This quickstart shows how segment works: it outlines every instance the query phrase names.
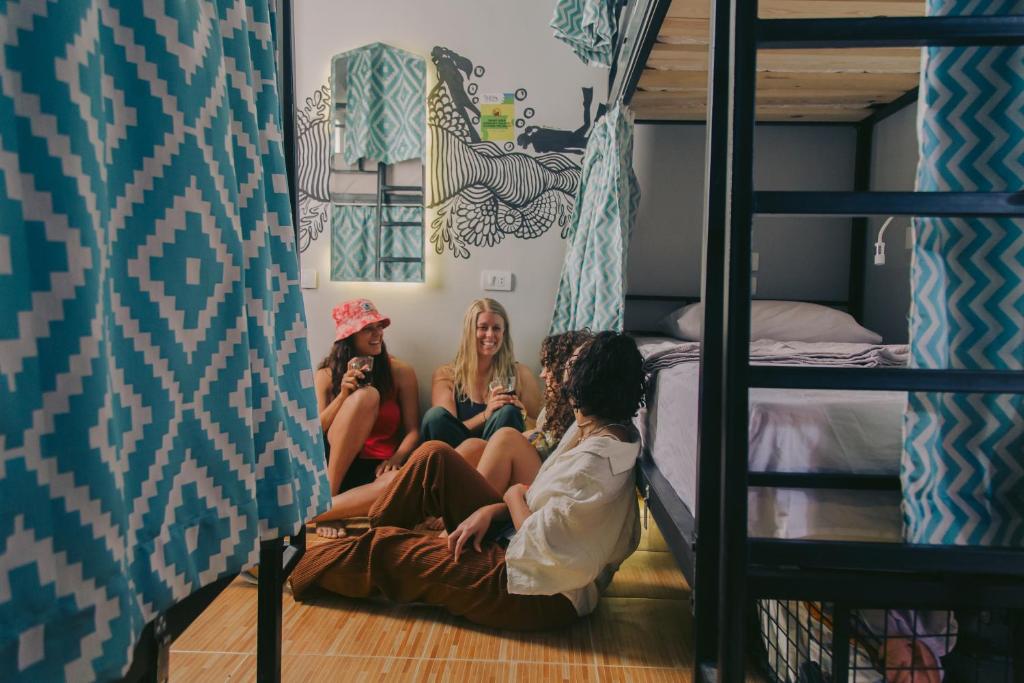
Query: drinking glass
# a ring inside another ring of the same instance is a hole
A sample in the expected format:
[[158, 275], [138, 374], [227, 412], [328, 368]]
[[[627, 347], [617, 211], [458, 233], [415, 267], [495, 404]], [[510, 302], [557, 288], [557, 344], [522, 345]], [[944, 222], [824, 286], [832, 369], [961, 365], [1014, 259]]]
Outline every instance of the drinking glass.
[[502, 380], [500, 379], [495, 379], [490, 382], [488, 388], [491, 393], [498, 391], [505, 394], [514, 394], [516, 381], [514, 376]]
[[372, 356], [356, 356], [351, 359], [348, 365], [349, 369], [359, 370], [364, 374], [358, 383], [360, 387], [368, 386], [371, 382], [371, 375], [374, 360]]

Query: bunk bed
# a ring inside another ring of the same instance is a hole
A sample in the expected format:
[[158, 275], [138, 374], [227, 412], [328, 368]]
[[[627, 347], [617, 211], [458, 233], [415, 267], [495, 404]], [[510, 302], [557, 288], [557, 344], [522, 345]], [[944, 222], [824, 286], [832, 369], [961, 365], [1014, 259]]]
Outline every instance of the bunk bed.
[[[832, 681], [875, 680], [857, 677], [859, 652], [849, 644], [857, 635], [857, 609], [899, 607], [910, 609], [1024, 608], [1024, 554], [1014, 549], [915, 545], [896, 542], [799, 540], [753, 535], [748, 528], [748, 494], [751, 487], [864, 492], [871, 495], [900, 490], [896, 474], [822, 471], [750, 471], [750, 390], [911, 391], [1023, 393], [1024, 379], [1019, 372], [789, 367], [750, 364], [751, 222], [754, 214], [852, 216], [849, 291], [844, 307], [859, 320], [862, 315], [867, 216], [1022, 216], [1011, 195], [968, 193], [869, 193], [872, 132], [878, 122], [916, 100], [921, 45], [1019, 45], [1024, 43], [1024, 22], [1015, 17], [924, 17], [925, 0], [825, 2], [818, 0], [760, 0], [711, 0], [634, 0], [623, 11], [609, 86], [609, 101], [629, 103], [639, 122], [661, 120], [707, 122], [706, 202], [704, 219], [703, 338], [700, 351], [695, 490], [680, 492], [646, 448], [638, 468], [638, 487], [693, 591], [696, 681], [743, 682], [747, 657], [749, 608], [753, 599], [812, 601], [830, 606]], [[856, 151], [853, 192], [755, 192], [752, 175], [754, 121], [795, 124], [814, 122], [855, 127]], [[1005, 680], [1024, 681], [1024, 665], [1017, 657]], [[1024, 651], [1018, 617], [1011, 633], [1015, 652]], [[626, 301], [675, 298], [633, 294]], [[976, 673], [974, 680], [995, 680]]]

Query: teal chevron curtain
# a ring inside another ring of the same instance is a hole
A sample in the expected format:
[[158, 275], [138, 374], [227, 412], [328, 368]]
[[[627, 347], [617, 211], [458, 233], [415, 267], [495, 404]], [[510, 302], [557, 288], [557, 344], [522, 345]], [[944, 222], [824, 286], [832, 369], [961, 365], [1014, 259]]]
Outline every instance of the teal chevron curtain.
[[288, 196], [275, 65], [276, 8], [272, 0], [212, 0], [186, 3], [97, 0], [62, 0], [44, 3], [0, 3], [0, 427], [0, 681], [110, 681], [125, 673], [133, 645], [148, 620], [200, 588], [257, 560], [259, 541], [297, 532], [303, 521], [329, 505]]
[[581, 180], [576, 196], [550, 330], [550, 334], [586, 328], [594, 330], [621, 330], [623, 326], [626, 265], [629, 240], [635, 223], [640, 197], [639, 186], [632, 168], [633, 142], [633, 115], [621, 104], [608, 111], [593, 127], [584, 156]]
[[344, 158], [347, 164], [355, 164], [360, 158], [371, 159], [388, 164], [424, 157], [426, 70], [425, 60], [420, 56], [380, 43], [374, 43], [346, 53], [348, 57], [347, 84], [347, 104], [344, 134]]
[[[911, 393], [904, 421], [905, 438], [902, 471], [904, 521], [906, 540], [921, 543], [969, 545], [1021, 546], [1024, 539], [1024, 396]], [[1018, 219], [917, 219], [912, 267], [911, 366], [925, 368], [990, 369], [1024, 370], [1024, 227]], [[1024, 173], [1024, 112], [1024, 48], [928, 48], [922, 73], [919, 124], [920, 157], [917, 184], [920, 191], [1019, 191]], [[1024, 0], [928, 0], [928, 15], [1024, 14]]]
[[582, 61], [589, 66], [610, 68], [613, 59], [617, 26], [616, 0], [557, 0], [550, 25], [554, 32], [555, 38], [567, 44]]
[[382, 211], [382, 227], [378, 230], [375, 206], [351, 205], [336, 205], [332, 207], [331, 246], [331, 279], [337, 281], [423, 282], [423, 262], [381, 262], [379, 278], [376, 272], [377, 245], [378, 233], [381, 240], [381, 257], [423, 258], [423, 208], [416, 206], [383, 206]]

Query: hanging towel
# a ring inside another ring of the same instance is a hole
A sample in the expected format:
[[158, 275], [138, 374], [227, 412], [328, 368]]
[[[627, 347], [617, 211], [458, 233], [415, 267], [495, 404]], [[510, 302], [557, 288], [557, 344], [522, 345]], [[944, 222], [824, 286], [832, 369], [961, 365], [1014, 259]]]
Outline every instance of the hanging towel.
[[85, 681], [117, 679], [126, 671], [133, 645], [147, 622], [198, 589], [257, 560], [259, 541], [296, 533], [304, 521], [329, 506], [286, 177], [275, 60], [276, 8], [272, 0], [160, 3], [69, 0], [47, 3], [5, 3], [0, 11], [0, 553], [0, 681]]
[[617, 105], [611, 109], [594, 125], [584, 156], [580, 185], [577, 192], [549, 335], [586, 328], [593, 330], [621, 330], [623, 326], [627, 250], [640, 199], [640, 189], [632, 168], [633, 138], [632, 114], [625, 106]]
[[416, 225], [382, 225], [378, 233], [376, 210], [375, 206], [349, 205], [336, 205], [332, 207], [331, 279], [337, 281], [360, 281], [423, 282], [423, 264], [410, 262], [382, 262], [379, 277], [375, 268], [377, 253], [376, 245], [379, 233], [381, 240], [381, 257], [407, 257], [423, 259], [423, 208], [416, 206], [383, 206], [382, 211], [382, 223], [408, 223]]
[[347, 103], [344, 133], [344, 158], [347, 164], [354, 164], [361, 158], [392, 164], [411, 159], [424, 157], [426, 78], [426, 65], [423, 57], [380, 43], [375, 43], [348, 52], [347, 83]]
[[550, 25], [554, 30], [555, 38], [569, 45], [577, 56], [588, 66], [610, 68], [613, 59], [615, 38], [617, 27], [617, 15], [614, 8], [615, 0], [557, 0]]
[[[911, 393], [905, 415], [902, 472], [903, 508], [906, 539], [915, 543], [1024, 546], [1024, 397], [1018, 395]], [[1024, 370], [1024, 223], [1018, 219], [968, 219], [932, 218], [915, 220], [910, 333], [911, 367]], [[1017, 47], [971, 48], [936, 47], [926, 49], [920, 92], [918, 191], [1020, 192], [1024, 169], [1021, 141], [1024, 131], [1024, 49]], [[1004, 15], [1024, 13], [1023, 0], [966, 1], [928, 0], [928, 15]]]

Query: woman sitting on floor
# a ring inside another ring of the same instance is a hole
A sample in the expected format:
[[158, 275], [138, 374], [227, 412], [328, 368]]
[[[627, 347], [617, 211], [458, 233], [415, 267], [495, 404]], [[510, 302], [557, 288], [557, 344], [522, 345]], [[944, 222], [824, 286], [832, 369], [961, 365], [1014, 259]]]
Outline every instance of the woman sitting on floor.
[[[450, 446], [434, 441], [421, 446], [370, 511], [370, 529], [360, 535], [342, 538], [309, 548], [290, 578], [297, 599], [314, 585], [351, 597], [367, 597], [378, 592], [397, 602], [423, 602], [441, 606], [476, 623], [502, 629], [529, 630], [566, 626], [592, 610], [620, 564], [637, 548], [640, 534], [633, 471], [640, 445], [630, 423], [644, 396], [642, 359], [632, 338], [604, 331], [583, 347], [570, 367], [567, 390], [577, 418], [553, 454], [545, 461], [531, 486], [515, 484], [502, 496]], [[450, 535], [445, 539], [410, 529], [429, 516], [441, 516]]]
[[566, 366], [574, 352], [585, 342], [592, 338], [590, 331], [571, 331], [545, 337], [541, 345], [541, 377], [544, 382], [544, 404], [537, 419], [536, 428], [522, 433], [511, 428], [502, 428], [488, 441], [476, 438], [467, 439], [456, 450], [480, 471], [496, 491], [503, 492], [516, 483], [530, 484], [543, 462], [555, 447], [574, 420], [573, 410], [565, 391]]
[[[419, 442], [419, 415], [417, 380], [411, 366], [388, 354], [382, 333], [391, 321], [381, 315], [368, 299], [355, 299], [344, 302], [333, 309], [332, 314], [336, 327], [336, 341], [314, 376], [320, 421], [326, 439], [327, 471], [332, 494], [371, 482], [385, 472], [399, 468]], [[372, 363], [372, 369], [362, 370], [366, 363]]]
[[[424, 440], [440, 440], [455, 448], [470, 437], [478, 436], [487, 441], [501, 427], [511, 427], [523, 432], [526, 418], [535, 419], [540, 406], [540, 390], [531, 372], [514, 358], [508, 315], [502, 305], [492, 299], [479, 299], [472, 303], [465, 316], [460, 343], [454, 361], [435, 370], [432, 381], [432, 408], [424, 415], [421, 431]], [[507, 389], [513, 381], [513, 391]]]

